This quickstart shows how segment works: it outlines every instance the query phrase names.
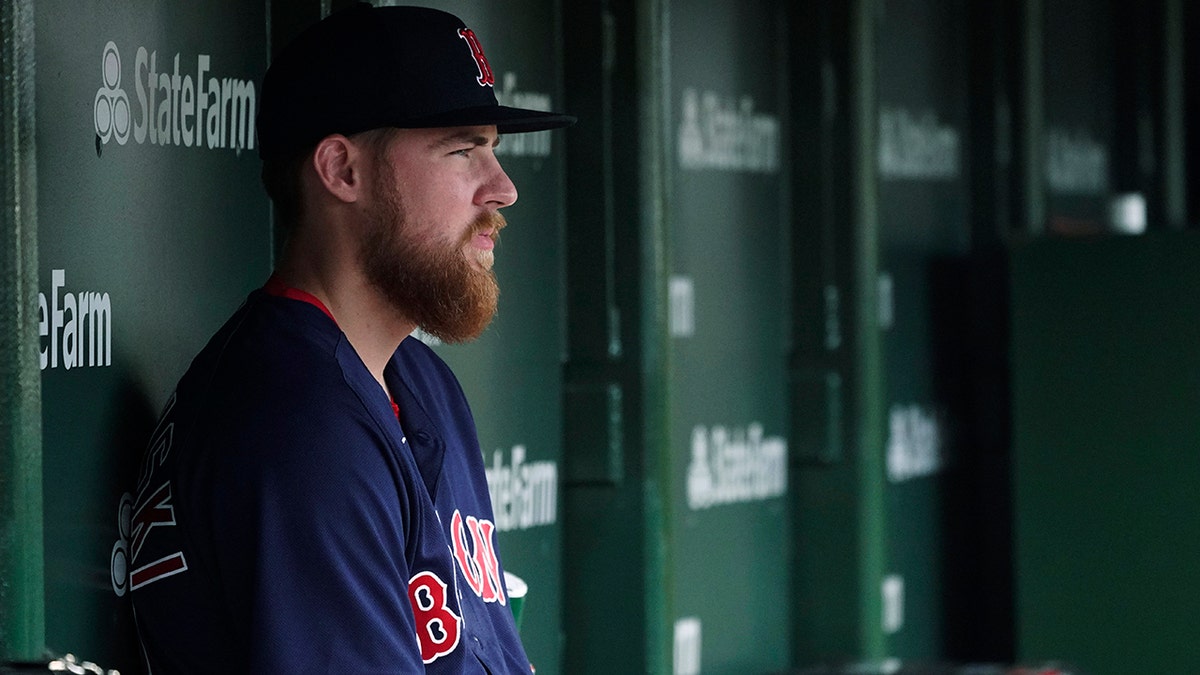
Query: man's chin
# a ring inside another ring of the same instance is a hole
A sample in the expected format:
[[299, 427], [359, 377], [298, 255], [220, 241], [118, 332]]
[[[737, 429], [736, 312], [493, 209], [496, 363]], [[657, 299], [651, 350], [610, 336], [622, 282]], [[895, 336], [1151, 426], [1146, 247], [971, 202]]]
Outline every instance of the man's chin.
[[431, 325], [421, 327], [422, 331], [435, 337], [442, 342], [448, 344], [461, 344], [473, 341], [479, 338], [490, 324], [494, 316], [494, 311], [487, 315], [486, 319], [477, 319], [469, 323], [465, 321], [453, 326]]
[[446, 343], [457, 344], [475, 340], [485, 331], [496, 315], [498, 306], [499, 288], [494, 276], [489, 271], [479, 271], [480, 278], [474, 279], [474, 284], [468, 288], [463, 288], [459, 299], [466, 304], [450, 312], [450, 316], [444, 315], [423, 324], [422, 329]]
[[469, 244], [463, 251], [463, 257], [465, 262], [473, 269], [485, 273], [490, 273], [494, 265], [495, 257], [494, 250], [479, 248]]

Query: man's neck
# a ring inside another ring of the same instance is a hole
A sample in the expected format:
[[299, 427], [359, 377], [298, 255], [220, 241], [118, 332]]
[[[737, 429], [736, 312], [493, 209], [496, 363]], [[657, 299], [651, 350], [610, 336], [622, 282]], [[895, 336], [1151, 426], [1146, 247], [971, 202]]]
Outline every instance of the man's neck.
[[414, 331], [415, 325], [400, 316], [383, 294], [352, 268], [342, 268], [329, 264], [323, 266], [300, 260], [294, 255], [285, 255], [275, 273], [286, 285], [311, 294], [323, 303], [373, 376], [387, 392], [387, 387], [383, 375], [385, 367], [402, 340]]

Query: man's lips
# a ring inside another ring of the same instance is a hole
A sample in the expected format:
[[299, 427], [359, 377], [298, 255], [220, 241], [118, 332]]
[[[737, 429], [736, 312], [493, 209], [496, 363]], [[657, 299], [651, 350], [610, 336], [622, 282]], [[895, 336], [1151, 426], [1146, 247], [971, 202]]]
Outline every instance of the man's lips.
[[483, 250], [493, 250], [495, 243], [495, 235], [494, 230], [487, 230], [476, 233], [472, 239], [473, 246]]

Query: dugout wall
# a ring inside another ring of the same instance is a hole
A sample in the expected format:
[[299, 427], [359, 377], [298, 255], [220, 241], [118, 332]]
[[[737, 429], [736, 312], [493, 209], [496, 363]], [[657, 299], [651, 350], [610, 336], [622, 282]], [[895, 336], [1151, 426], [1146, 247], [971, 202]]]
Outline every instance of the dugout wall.
[[57, 654], [71, 652], [109, 667], [133, 672], [138, 659], [127, 592], [155, 570], [131, 548], [131, 510], [137, 467], [159, 410], [192, 357], [243, 298], [270, 272], [271, 236], [268, 201], [257, 185], [258, 163], [253, 123], [267, 43], [265, 5], [233, 2], [155, 4], [30, 2], [33, 22], [37, 200], [37, 362], [41, 370], [42, 450], [45, 577], [45, 647]]
[[[539, 672], [775, 672], [822, 663], [1085, 657], [1082, 634], [1038, 621], [1074, 606], [1038, 580], [1070, 576], [1071, 566], [1040, 567], [1062, 533], [1045, 512], [1082, 513], [1109, 496], [1080, 489], [1053, 505], [1030, 489], [1079, 467], [1038, 407], [1067, 390], [1030, 385], [1052, 345], [1034, 339], [1046, 329], [1066, 331], [1054, 303], [1122, 301], [1119, 285], [1053, 277], [1052, 267], [1078, 263], [1101, 275], [1127, 257], [1142, 268], [1182, 269], [1185, 237], [1066, 251], [1074, 241], [1028, 246], [1040, 237], [1112, 237], [1112, 198], [1141, 194], [1148, 231], [1186, 228], [1185, 132], [1184, 71], [1196, 71], [1195, 9], [1177, 0], [1128, 5], [1097, 0], [814, 2], [685, 0], [430, 0], [475, 24], [497, 71], [497, 95], [515, 105], [564, 109], [581, 119], [571, 130], [505, 138], [500, 157], [521, 193], [500, 247], [501, 315], [477, 344], [436, 348], [459, 374], [476, 413], [507, 567], [530, 582], [521, 634]], [[0, 256], [0, 660], [70, 651], [122, 672], [138, 672], [126, 593], [141, 566], [130, 550], [126, 493], [159, 406], [202, 342], [268, 272], [278, 245], [259, 183], [251, 118], [270, 49], [345, 2], [21, 0], [0, 4], [3, 226]], [[1009, 356], [1018, 359], [1018, 463], [1010, 474]], [[1160, 304], [1170, 293], [1132, 270], [1126, 278]], [[1017, 300], [1009, 301], [1010, 252], [1016, 251]], [[1017, 351], [1009, 354], [1009, 319], [1019, 317]]]

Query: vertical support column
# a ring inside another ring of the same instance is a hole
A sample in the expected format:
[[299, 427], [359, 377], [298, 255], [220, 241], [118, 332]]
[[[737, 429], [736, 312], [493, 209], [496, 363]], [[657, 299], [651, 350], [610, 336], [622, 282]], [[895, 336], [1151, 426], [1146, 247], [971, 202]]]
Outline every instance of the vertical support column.
[[1031, 234], [1039, 234], [1045, 230], [1046, 210], [1043, 145], [1044, 111], [1043, 99], [1044, 95], [1043, 29], [1044, 23], [1043, 0], [1023, 0], [1019, 23], [1021, 62], [1017, 76], [1019, 80], [1015, 119], [1016, 153], [1016, 191], [1014, 212], [1021, 219], [1015, 225], [1018, 229]]
[[[1200, 180], [1196, 180], [1195, 176], [1200, 176], [1200, 133], [1193, 129], [1187, 133], [1181, 147], [1184, 154], [1180, 170], [1185, 177], [1190, 175], [1193, 179], [1184, 181], [1183, 207], [1185, 212], [1185, 226], [1194, 225], [1200, 216]], [[1195, 82], [1200, 80], [1200, 40], [1196, 36], [1200, 35], [1200, 5], [1192, 2], [1185, 3], [1181, 2], [1179, 22], [1183, 36], [1187, 36], [1184, 41], [1184, 54], [1181, 66], [1183, 82]], [[1181, 93], [1183, 99], [1181, 103], [1184, 119], [1200, 119], [1200, 87], [1186, 85]]]
[[643, 285], [639, 297], [639, 364], [642, 386], [641, 430], [644, 452], [643, 507], [643, 542], [647, 555], [644, 571], [647, 650], [645, 668], [647, 673], [668, 673], [672, 671], [672, 644], [670, 628], [674, 613], [671, 597], [673, 540], [671, 529], [672, 480], [671, 476], [668, 385], [669, 360], [667, 314], [669, 264], [666, 207], [667, 179], [665, 169], [669, 123], [663, 98], [669, 87], [664, 37], [667, 33], [670, 0], [641, 0], [635, 3], [636, 39], [642, 52], [638, 59], [638, 97], [643, 107], [639, 118], [638, 174], [640, 178], [640, 273]]
[[1172, 230], [1183, 229], [1187, 224], [1186, 186], [1186, 142], [1187, 128], [1185, 112], [1185, 33], [1183, 0], [1163, 0], [1161, 31], [1162, 38], [1161, 105], [1159, 122], [1162, 130], [1158, 147], [1161, 148], [1159, 174], [1161, 182], [1163, 225]]
[[0, 212], [0, 660], [33, 660], [41, 656], [44, 646], [45, 622], [43, 568], [41, 419], [40, 371], [38, 366], [36, 169], [34, 122], [34, 29], [32, 0], [0, 3], [0, 128], [0, 189], [4, 190], [3, 208]]
[[581, 119], [567, 136], [567, 356], [564, 368], [564, 631], [566, 635], [564, 671], [573, 673], [630, 672], [663, 673], [670, 672], [667, 577], [669, 567], [666, 367], [666, 274], [661, 163], [663, 139], [661, 109], [663, 0], [611, 0], [601, 3], [563, 3], [565, 81], [592, 85], [567, 88], [566, 108]]
[[855, 0], [850, 19], [850, 102], [852, 155], [850, 191], [854, 197], [851, 215], [853, 234], [853, 271], [856, 290], [853, 333], [855, 433], [857, 450], [856, 477], [859, 493], [859, 518], [857, 523], [859, 603], [859, 648], [863, 659], [879, 659], [887, 656], [887, 646], [882, 628], [882, 584], [886, 568], [885, 551], [886, 538], [883, 453], [885, 428], [882, 343], [878, 319], [879, 256], [880, 252], [878, 211], [876, 64], [876, 9], [879, 5], [873, 0]]
[[853, 284], [850, 275], [849, 181], [848, 125], [849, 76], [847, 31], [849, 8], [839, 3], [789, 3], [788, 31], [792, 38], [789, 55], [791, 144], [788, 154], [806, 159], [792, 166], [791, 266], [792, 270], [792, 346], [791, 445], [789, 475], [791, 502], [791, 606], [792, 664], [798, 666], [855, 658], [858, 651], [858, 571], [850, 571], [857, 557], [858, 541], [844, 531], [858, 519], [857, 490], [847, 450], [850, 425], [842, 411], [852, 360], [847, 351], [853, 336], [850, 317]]
[[796, 471], [792, 483], [794, 547], [793, 660], [799, 666], [833, 662], [877, 661], [890, 655], [882, 621], [882, 585], [886, 573], [887, 529], [884, 454], [885, 439], [884, 362], [878, 308], [880, 259], [877, 142], [877, 1], [858, 0], [850, 3], [805, 3], [791, 7], [797, 57], [792, 59], [796, 137], [795, 156], [820, 158], [796, 163], [794, 243], [796, 380], [793, 402]]
[[1005, 662], [1013, 661], [1011, 422], [1009, 363], [1009, 243], [1018, 211], [1011, 200], [1019, 173], [1013, 162], [1013, 105], [1020, 55], [1010, 47], [1017, 42], [1020, 7], [1005, 0], [969, 3], [970, 107], [970, 219], [972, 223], [968, 281], [968, 339], [971, 351], [965, 424], [959, 437], [964, 452], [956, 458], [952, 470], [958, 477], [946, 487], [952, 506], [947, 522], [947, 557], [954, 569], [946, 588], [947, 659]]
[[1184, 159], [1186, 146], [1184, 104], [1184, 41], [1183, 8], [1181, 0], [1157, 0], [1151, 3], [1121, 4], [1114, 8], [1113, 54], [1116, 65], [1115, 83], [1116, 133], [1113, 141], [1115, 152], [1114, 170], [1117, 193], [1138, 193], [1144, 197], [1146, 227], [1155, 230], [1181, 230], [1186, 222]]

